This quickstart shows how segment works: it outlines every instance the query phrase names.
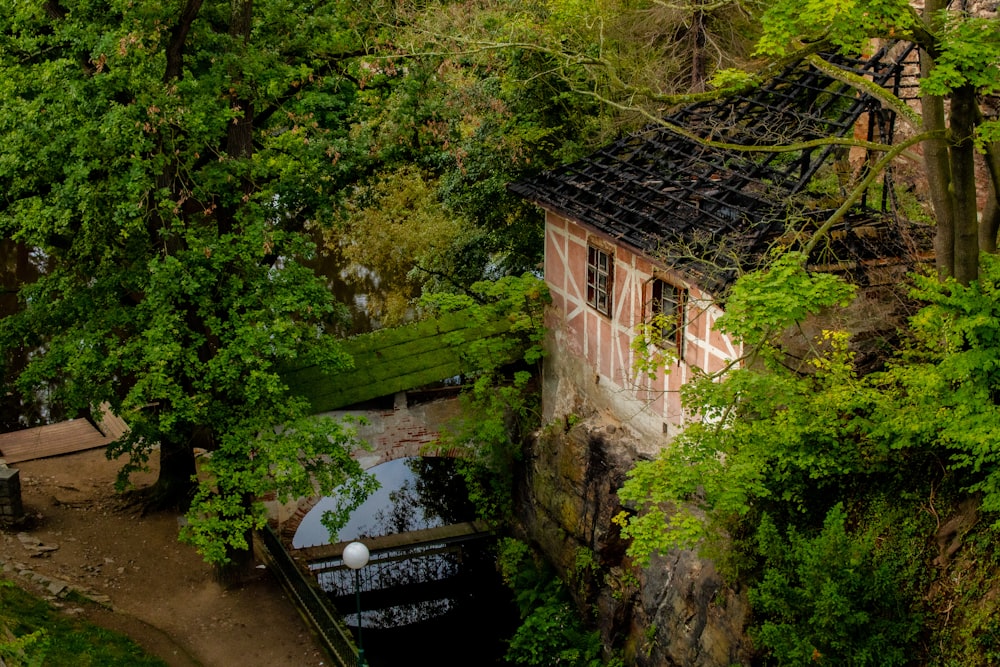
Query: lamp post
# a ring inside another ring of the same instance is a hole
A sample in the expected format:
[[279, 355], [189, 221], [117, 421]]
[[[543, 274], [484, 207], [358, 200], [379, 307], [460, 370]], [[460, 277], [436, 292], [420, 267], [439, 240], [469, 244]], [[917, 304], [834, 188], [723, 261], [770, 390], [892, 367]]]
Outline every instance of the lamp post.
[[367, 664], [365, 660], [362, 639], [362, 625], [360, 595], [360, 571], [369, 561], [369, 550], [363, 543], [355, 541], [345, 546], [342, 557], [345, 565], [354, 571], [355, 577], [355, 592], [357, 612], [358, 644], [358, 667], [363, 667]]

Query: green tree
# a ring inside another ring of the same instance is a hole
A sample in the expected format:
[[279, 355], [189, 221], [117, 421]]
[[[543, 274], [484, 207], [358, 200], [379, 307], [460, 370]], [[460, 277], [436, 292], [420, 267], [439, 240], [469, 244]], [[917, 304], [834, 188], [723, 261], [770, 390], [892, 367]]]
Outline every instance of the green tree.
[[520, 277], [508, 276], [496, 281], [484, 281], [474, 284], [467, 294], [455, 295], [440, 293], [428, 295], [423, 301], [424, 307], [437, 312], [464, 311], [471, 317], [484, 323], [501, 314], [511, 322], [511, 328], [503, 335], [476, 341], [466, 347], [469, 385], [461, 395], [463, 412], [444, 427], [433, 447], [462, 453], [456, 467], [465, 479], [470, 496], [480, 518], [496, 525], [505, 525], [510, 519], [514, 494], [513, 483], [516, 463], [521, 460], [522, 446], [528, 433], [538, 427], [540, 394], [536, 386], [538, 363], [543, 355], [542, 341], [544, 337], [543, 310], [551, 299], [544, 282], [528, 273]]
[[[907, 39], [919, 45], [920, 53], [921, 116], [917, 117], [900, 101], [883, 92], [878, 94], [909, 123], [923, 145], [925, 171], [937, 226], [935, 254], [939, 275], [956, 277], [962, 284], [977, 279], [980, 249], [995, 253], [1000, 219], [996, 198], [1000, 188], [1000, 144], [997, 140], [997, 119], [989, 120], [981, 105], [983, 99], [1000, 91], [1000, 18], [975, 17], [962, 10], [950, 10], [944, 0], [925, 2], [922, 16], [905, 0], [885, 2], [856, 1], [845, 4], [820, 0], [772, 3], [762, 17], [764, 32], [757, 51], [768, 56], [786, 56], [795, 49], [813, 48], [817, 41], [844, 52], [859, 52], [873, 39]], [[985, 155], [987, 203], [980, 226], [977, 199], [979, 190], [974, 158], [977, 148]]]
[[[861, 376], [856, 370], [847, 332], [824, 332], [803, 357], [789, 354], [783, 343], [812, 312], [836, 319], [831, 312], [851, 296], [851, 288], [830, 275], [807, 273], [795, 255], [778, 258], [771, 269], [746, 275], [735, 286], [719, 327], [754, 351], [743, 366], [731, 369], [724, 380], [702, 375], [684, 389], [685, 405], [701, 415], [654, 460], [636, 465], [618, 496], [635, 514], [617, 518], [632, 541], [629, 552], [642, 561], [654, 552], [698, 545], [747, 585], [754, 610], [751, 634], [775, 664], [798, 664], [811, 659], [835, 664], [906, 664], [919, 652], [918, 641], [938, 647], [937, 632], [950, 633], [945, 613], [936, 620], [927, 605], [930, 581], [951, 557], [947, 544], [931, 545], [936, 519], [968, 499], [983, 519], [979, 539], [990, 545], [1000, 524], [1000, 409], [998, 401], [1000, 258], [987, 254], [983, 256], [980, 279], [964, 286], [956, 278], [916, 277], [911, 295], [922, 305], [910, 319], [899, 348], [879, 370]], [[994, 635], [977, 636], [987, 621], [974, 617], [960, 635], [995, 651]], [[942, 653], [967, 656], [977, 653], [976, 644], [968, 643]]]
[[549, 168], [576, 157], [594, 143], [603, 121], [600, 107], [594, 100], [574, 95], [564, 79], [551, 75], [555, 64], [548, 54], [529, 47], [498, 48], [485, 42], [506, 26], [536, 30], [535, 16], [547, 12], [541, 4], [484, 2], [462, 3], [449, 2], [397, 3], [393, 11], [381, 14], [382, 40], [359, 72], [364, 85], [359, 97], [362, 108], [354, 135], [380, 163], [378, 171], [416, 165], [449, 216], [464, 221], [464, 232], [455, 238], [447, 255], [452, 262], [437, 262], [422, 273], [432, 289], [460, 289], [477, 281], [536, 270], [541, 259], [543, 221], [537, 209], [506, 189], [508, 184], [526, 174]]
[[21, 292], [23, 310], [2, 322], [3, 347], [31, 350], [33, 357], [17, 381], [25, 393], [49, 386], [53, 399], [79, 415], [103, 400], [132, 427], [111, 449], [110, 455], [128, 455], [125, 477], [159, 448], [158, 503], [185, 504], [192, 499], [196, 449], [210, 451], [186, 533], [210, 561], [222, 563], [246, 545], [246, 531], [263, 520], [253, 498], [265, 492], [308, 494], [313, 481], [327, 489], [347, 482], [351, 501], [365, 490], [360, 471], [348, 454], [357, 441], [340, 423], [307, 421], [304, 402], [288, 394], [278, 368], [290, 359], [315, 358], [335, 369], [350, 363], [323, 329], [338, 322], [341, 310], [302, 262], [314, 252], [304, 227], [331, 219], [336, 196], [352, 169], [345, 117], [357, 90], [342, 73], [363, 49], [348, 3], [303, 4], [281, 0], [175, 0], [154, 4], [96, 0], [51, 0], [40, 4], [10, 3], [0, 21], [0, 231], [48, 257], [52, 268]]
[[[453, 213], [443, 206], [436, 194], [437, 181], [413, 167], [406, 166], [387, 173], [380, 173], [352, 190], [344, 209], [343, 220], [324, 231], [326, 250], [346, 260], [342, 274], [348, 282], [356, 284], [367, 294], [366, 308], [369, 316], [384, 326], [394, 326], [415, 317], [418, 298], [424, 289], [455, 289], [458, 277], [452, 263], [455, 250], [480, 237], [476, 229], [462, 216]], [[437, 281], [445, 284], [438, 288]]]

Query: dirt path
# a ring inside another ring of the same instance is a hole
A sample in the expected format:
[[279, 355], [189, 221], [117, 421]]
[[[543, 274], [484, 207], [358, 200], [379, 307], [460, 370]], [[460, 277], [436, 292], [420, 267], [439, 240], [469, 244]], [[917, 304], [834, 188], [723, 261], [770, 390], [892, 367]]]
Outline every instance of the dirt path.
[[[257, 568], [258, 575], [238, 589], [225, 590], [213, 581], [212, 570], [191, 547], [178, 542], [178, 515], [159, 514], [143, 517], [123, 503], [113, 490], [117, 464], [107, 461], [101, 449], [19, 464], [22, 498], [29, 521], [25, 527], [0, 533], [0, 565], [7, 565], [4, 577], [18, 579], [32, 592], [51, 595], [48, 587], [53, 580], [87, 591], [106, 606], [61, 602], [69, 612], [83, 613], [100, 625], [124, 632], [173, 667], [290, 667], [329, 664], [314, 637], [271, 573], [266, 568]], [[141, 486], [155, 479], [150, 472], [132, 480]], [[25, 568], [38, 575], [36, 583], [17, 573]]]

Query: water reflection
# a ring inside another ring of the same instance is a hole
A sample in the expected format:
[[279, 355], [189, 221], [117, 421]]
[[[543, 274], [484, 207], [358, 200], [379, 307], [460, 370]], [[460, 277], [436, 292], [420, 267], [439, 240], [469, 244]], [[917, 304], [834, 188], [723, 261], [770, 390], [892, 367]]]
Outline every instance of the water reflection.
[[468, 499], [464, 481], [457, 473], [452, 459], [433, 457], [412, 457], [390, 461], [374, 467], [369, 472], [375, 476], [381, 487], [352, 514], [348, 523], [332, 538], [321, 522], [323, 514], [336, 506], [334, 498], [322, 498], [302, 521], [293, 538], [293, 547], [298, 548], [394, 534], [474, 520], [474, 509]]
[[[387, 462], [369, 470], [380, 482], [380, 488], [353, 513], [347, 525], [332, 539], [322, 523], [322, 515], [336, 505], [333, 498], [323, 498], [303, 520], [293, 538], [293, 548], [401, 534], [471, 521], [475, 518], [463, 480], [457, 473], [452, 458], [412, 457]], [[476, 561], [465, 555], [473, 546], [443, 542], [415, 546], [408, 544], [397, 549], [372, 553], [370, 563], [360, 571], [361, 587], [367, 600], [361, 622], [364, 628], [390, 628], [418, 623], [454, 610], [459, 583], [471, 576], [470, 565]], [[310, 564], [322, 589], [336, 601], [344, 602], [354, 593], [355, 573], [343, 567], [339, 559]]]
[[[461, 543], [428, 543], [415, 548], [372, 552], [370, 563], [359, 571], [362, 614], [359, 622], [354, 599], [355, 573], [343, 566], [339, 558], [310, 565], [322, 589], [330, 596], [350, 626], [363, 626], [366, 656], [373, 667], [413, 663], [415, 658], [429, 658], [427, 646], [434, 643], [436, 665], [504, 665], [505, 639], [511, 635], [518, 619], [509, 593], [496, 572], [493, 538], [481, 538]], [[292, 541], [296, 547], [385, 536], [473, 521], [475, 513], [453, 459], [419, 457], [388, 462], [371, 469], [383, 487], [352, 515], [350, 522], [331, 540], [319, 518], [332, 501], [324, 499], [305, 517]]]
[[321, 234], [317, 232], [313, 240], [317, 244], [318, 252], [312, 259], [303, 260], [303, 264], [312, 269], [325, 283], [328, 289], [334, 296], [336, 301], [346, 308], [347, 320], [343, 329], [335, 333], [342, 335], [352, 335], [369, 332], [381, 327], [381, 323], [377, 317], [372, 314], [369, 302], [371, 294], [377, 294], [386, 289], [392, 289], [392, 286], [383, 286], [382, 282], [374, 272], [350, 263], [336, 247], [325, 245]]

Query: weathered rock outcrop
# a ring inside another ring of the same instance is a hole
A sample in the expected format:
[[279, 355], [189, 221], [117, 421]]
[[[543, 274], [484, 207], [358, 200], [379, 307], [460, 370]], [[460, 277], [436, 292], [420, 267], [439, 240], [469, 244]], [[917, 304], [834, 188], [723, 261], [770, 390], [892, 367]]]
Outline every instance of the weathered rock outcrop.
[[578, 422], [565, 419], [539, 434], [532, 447], [522, 488], [521, 517], [525, 537], [545, 553], [573, 592], [582, 612], [594, 612], [606, 645], [624, 648], [627, 662], [641, 667], [723, 667], [749, 663], [750, 643], [743, 633], [748, 609], [745, 596], [725, 583], [711, 562], [685, 550], [654, 558], [648, 568], [636, 568], [625, 553], [626, 545], [611, 518], [622, 510], [615, 493], [644, 447], [621, 426], [595, 416]]

